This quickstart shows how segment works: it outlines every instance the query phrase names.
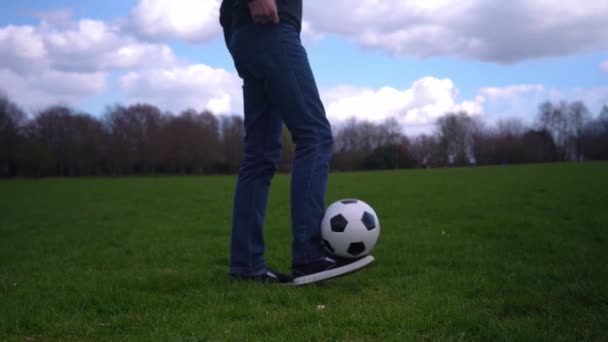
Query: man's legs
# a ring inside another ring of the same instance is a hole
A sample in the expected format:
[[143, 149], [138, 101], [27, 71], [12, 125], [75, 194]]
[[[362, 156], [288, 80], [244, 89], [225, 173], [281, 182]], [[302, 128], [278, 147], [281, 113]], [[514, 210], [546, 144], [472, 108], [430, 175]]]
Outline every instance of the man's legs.
[[332, 134], [305, 51], [301, 44], [299, 35], [294, 28], [286, 24], [261, 26], [256, 25], [241, 29], [234, 34], [231, 48], [237, 69], [244, 80], [246, 150], [236, 190], [232, 242], [231, 272], [263, 272], [266, 267], [263, 260], [263, 224], [269, 186], [280, 152], [280, 139], [282, 120], [286, 123], [296, 145], [296, 152], [293, 168], [291, 191], [293, 242], [293, 265], [305, 264], [321, 260], [325, 255], [321, 242], [320, 225], [324, 212], [324, 203], [333, 141]]
[[281, 142], [282, 122], [279, 116], [272, 112], [266, 96], [264, 82], [242, 74], [244, 78], [243, 92], [245, 105], [245, 152], [241, 165], [234, 198], [234, 206], [231, 248], [231, 266], [230, 272], [234, 274], [257, 275], [266, 272], [267, 268], [264, 262], [264, 247], [263, 228], [269, 189], [272, 178], [276, 170], [281, 151]]
[[306, 52], [301, 44], [299, 35], [290, 25], [277, 25], [270, 36], [273, 43], [270, 63], [268, 65], [268, 87], [269, 97], [274, 109], [279, 112], [291, 133], [296, 146], [291, 185], [291, 207], [293, 238], [293, 265], [312, 263], [321, 259], [325, 256], [321, 242], [321, 231], [320, 227], [325, 208], [324, 204], [333, 142], [332, 132], [324, 110]]

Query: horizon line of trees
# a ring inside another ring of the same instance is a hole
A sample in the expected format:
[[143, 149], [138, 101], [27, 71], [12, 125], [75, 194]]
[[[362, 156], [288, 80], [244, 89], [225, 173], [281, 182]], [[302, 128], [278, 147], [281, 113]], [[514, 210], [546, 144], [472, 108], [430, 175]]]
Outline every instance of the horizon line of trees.
[[[115, 105], [108, 107], [100, 118], [63, 106], [51, 106], [30, 116], [5, 96], [0, 96], [0, 177], [95, 176], [115, 176], [149, 174], [228, 174], [237, 173], [242, 156], [244, 135], [243, 120], [240, 116], [217, 116], [208, 111], [199, 112], [189, 109], [175, 115], [148, 104], [137, 104], [129, 106]], [[423, 134], [413, 137], [405, 135], [395, 118], [380, 124], [352, 119], [335, 129], [334, 154], [330, 164], [333, 171], [348, 171], [474, 165], [485, 165], [596, 160], [608, 160], [608, 104], [594, 117], [582, 101], [554, 103], [546, 101], [539, 106], [535, 122], [530, 126], [515, 118], [501, 120], [495, 125], [487, 125], [478, 117], [473, 117], [464, 112], [448, 113], [437, 120], [433, 134]], [[282, 158], [278, 169], [282, 172], [290, 172], [295, 148], [288, 131], [284, 128]]]

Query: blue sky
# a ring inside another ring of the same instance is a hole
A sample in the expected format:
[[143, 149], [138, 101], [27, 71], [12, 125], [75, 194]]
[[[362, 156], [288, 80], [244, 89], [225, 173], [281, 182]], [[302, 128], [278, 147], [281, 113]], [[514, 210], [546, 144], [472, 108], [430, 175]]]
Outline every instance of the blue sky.
[[[389, 117], [396, 117], [406, 131], [425, 130], [444, 112], [461, 110], [493, 120], [516, 117], [531, 121], [539, 101], [584, 100], [594, 114], [608, 103], [608, 40], [602, 18], [608, 17], [608, 5], [595, 1], [564, 1], [557, 5], [545, 0], [515, 1], [506, 8], [480, 0], [468, 0], [458, 7], [445, 0], [424, 2], [405, 0], [388, 0], [382, 8], [370, 0], [353, 1], [338, 0], [328, 3], [321, 0], [305, 0], [305, 28], [302, 34], [330, 119], [336, 123], [351, 117], [380, 122]], [[96, 115], [102, 114], [105, 104], [147, 101], [174, 112], [191, 107], [199, 110], [210, 109], [218, 113], [242, 113], [239, 84], [217, 24], [217, 0], [135, 0], [123, 1], [24, 0], [17, 2], [6, 2], [0, 15], [0, 72], [1, 89], [28, 111], [32, 111], [54, 103], [65, 103]], [[74, 87], [57, 87], [64, 82], [73, 82]], [[542, 17], [532, 20], [529, 14], [536, 11]]]

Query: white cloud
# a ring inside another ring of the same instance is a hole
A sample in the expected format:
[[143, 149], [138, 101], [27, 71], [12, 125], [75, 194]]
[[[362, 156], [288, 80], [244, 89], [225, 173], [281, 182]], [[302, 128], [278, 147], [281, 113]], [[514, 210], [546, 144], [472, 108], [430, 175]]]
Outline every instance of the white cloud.
[[69, 9], [55, 9], [57, 10], [45, 11], [38, 12], [34, 15], [39, 18], [44, 22], [54, 25], [62, 25], [69, 24], [73, 12]]
[[44, 67], [48, 62], [48, 52], [41, 36], [36, 32], [36, 28], [31, 26], [14, 26], [10, 25], [0, 29], [0, 67], [10, 68], [14, 70], [23, 71], [29, 70], [33, 68]]
[[59, 30], [42, 26], [39, 33], [42, 37], [49, 52], [52, 65], [61, 69], [71, 70], [86, 71], [105, 69], [122, 69], [146, 66], [172, 65], [177, 59], [168, 45], [142, 43], [120, 32], [118, 28], [96, 20], [83, 19], [72, 25], [69, 29]]
[[511, 85], [503, 87], [485, 87], [480, 90], [480, 95], [492, 99], [512, 99], [519, 96], [532, 92], [540, 92], [544, 90], [544, 86], [540, 84], [524, 84], [520, 85]]
[[362, 87], [342, 86], [322, 91], [327, 114], [333, 124], [339, 124], [350, 118], [354, 118], [379, 123], [391, 117], [396, 118], [406, 132], [412, 134], [430, 131], [438, 118], [450, 112], [464, 111], [470, 115], [483, 116], [483, 121], [490, 125], [501, 119], [510, 118], [518, 118], [531, 125], [535, 118], [539, 104], [548, 100], [556, 103], [562, 101], [583, 101], [594, 115], [604, 105], [608, 105], [608, 87], [573, 88], [561, 91], [538, 84], [523, 84], [481, 88], [472, 99], [459, 99], [459, 91], [451, 80], [425, 77], [414, 82], [409, 88], [401, 90], [390, 87], [384, 87], [375, 89]]
[[[116, 70], [127, 70], [151, 67], [162, 67], [174, 65], [179, 61], [167, 45], [143, 43], [130, 36], [122, 34], [117, 28], [100, 21], [84, 19], [76, 22], [64, 22], [60, 25], [55, 25], [44, 19], [38, 26], [7, 26], [0, 29], [0, 68], [3, 82], [0, 82], [2, 90], [18, 101], [25, 108], [39, 107], [60, 102], [70, 104], [76, 104], [86, 97], [101, 94], [105, 89], [109, 72]], [[61, 15], [55, 14], [60, 19]]]
[[554, 96], [552, 99], [556, 101], [560, 100], [577, 101], [581, 101], [587, 105], [594, 115], [599, 114], [599, 110], [604, 106], [608, 105], [608, 86], [599, 86], [595, 87], [586, 87], [588, 88], [578, 87], [559, 92], [561, 96]]
[[179, 39], [191, 42], [201, 42], [208, 41], [220, 35], [220, 30], [218, 16], [219, 16], [220, 0], [140, 0], [138, 4], [132, 12], [130, 18], [135, 32], [147, 38], [156, 39]]
[[176, 112], [189, 108], [200, 110], [208, 109], [215, 113], [222, 114], [242, 113], [241, 82], [237, 75], [228, 72], [222, 69], [215, 69], [208, 66], [198, 65], [179, 66], [168, 68], [150, 69], [131, 72], [121, 78], [120, 83], [121, 87], [127, 94], [130, 102], [148, 102], [169, 110]]
[[[305, 42], [314, 42], [330, 34], [343, 36], [367, 48], [381, 50], [393, 55], [426, 57], [433, 56], [454, 56], [469, 59], [503, 63], [511, 63], [550, 56], [560, 56], [600, 50], [608, 48], [608, 37], [605, 33], [604, 19], [608, 16], [608, 1], [581, 2], [577, 0], [566, 0], [559, 2], [548, 0], [516, 0], [508, 2], [493, 2], [482, 0], [465, 0], [456, 4], [447, 0], [420, 1], [416, 0], [358, 0], [305, 0], [302, 33]], [[141, 37], [152, 40], [173, 39], [199, 43], [209, 41], [219, 36], [221, 29], [218, 23], [219, 0], [140, 0], [126, 21], [126, 27]]]
[[[153, 42], [162, 39], [180, 39], [192, 42], [205, 42], [221, 34], [217, 20], [219, 0], [141, 0], [121, 25], [88, 19], [72, 20], [70, 11], [61, 10], [36, 14], [43, 20], [38, 26], [0, 26], [0, 87], [11, 86], [4, 90], [26, 108], [38, 107], [58, 102], [77, 104], [85, 98], [103, 93], [109, 87], [109, 75], [114, 72], [123, 73], [118, 84], [131, 102], [145, 101], [176, 112], [191, 107], [199, 110], [208, 109], [218, 113], [242, 113], [241, 82], [236, 74], [201, 64], [187, 64], [179, 59], [168, 45]], [[305, 41], [316, 41], [328, 34], [337, 34], [357, 42], [367, 48], [380, 49], [393, 54], [426, 56], [447, 55], [497, 62], [513, 62], [537, 57], [566, 54], [608, 47], [608, 36], [603, 33], [603, 17], [608, 15], [608, 2], [594, 2], [582, 6], [570, 0], [557, 3], [548, 0], [514, 1], [507, 5], [479, 0], [466, 0], [456, 5], [446, 0], [420, 1], [414, 0], [358, 1], [334, 0], [330, 1], [306, 0], [302, 34]], [[559, 91], [536, 84], [481, 88], [473, 98], [461, 99], [457, 86], [449, 79], [423, 77], [406, 88], [390, 87], [369, 88], [346, 85], [322, 91], [328, 115], [334, 123], [353, 117], [379, 122], [393, 116], [406, 127], [427, 127], [445, 113], [463, 110], [475, 115], [500, 116], [533, 115], [538, 104], [544, 100], [583, 100], [593, 107], [608, 103], [608, 89], [600, 87]], [[608, 73], [608, 60], [599, 67]]]
[[416, 126], [427, 126], [434, 123], [437, 118], [449, 112], [465, 111], [472, 115], [482, 114], [484, 98], [480, 97], [467, 101], [458, 101], [459, 92], [452, 81], [448, 79], [439, 79], [432, 77], [424, 77], [414, 82], [409, 88], [401, 90], [390, 87], [375, 89], [360, 87], [342, 86], [323, 91], [323, 97], [328, 117], [334, 122], [338, 123], [353, 117], [362, 120], [381, 122], [389, 118], [394, 118], [407, 129]]
[[304, 47], [305, 46], [309, 44], [314, 44], [320, 41], [324, 38], [325, 38], [325, 34], [316, 32], [312, 29], [311, 24], [307, 20], [303, 20], [301, 30], [301, 35]]
[[557, 2], [550, 0], [517, 0], [506, 2], [478, 0], [467, 0], [457, 3], [446, 0], [423, 1], [413, 0], [386, 0], [381, 2], [374, 0], [351, 1], [347, 0], [306, 0], [305, 5], [306, 18], [311, 22], [311, 30], [319, 34], [337, 34], [348, 38], [367, 48], [379, 49], [394, 55], [405, 55], [422, 57], [448, 55], [493, 62], [508, 63], [549, 56], [560, 56], [600, 50], [608, 48], [608, 37], [605, 33], [605, 19], [608, 15], [608, 2], [568, 0]]
[[89, 72], [111, 69], [121, 69], [146, 66], [173, 65], [177, 59], [168, 45], [141, 43], [131, 37], [121, 34], [117, 28], [100, 21], [84, 19], [59, 28], [44, 22], [37, 26], [9, 26], [0, 29], [0, 66], [8, 67], [21, 72], [25, 72], [50, 67], [66, 71]]
[[602, 106], [608, 104], [608, 87], [594, 87], [557, 89], [537, 84], [522, 85], [510, 85], [502, 87], [489, 87], [480, 89], [478, 94], [484, 101], [485, 123], [492, 124], [499, 120], [507, 118], [517, 118], [528, 124], [532, 124], [536, 117], [538, 111], [538, 107], [542, 102], [549, 101], [556, 103], [563, 101], [571, 102], [578, 101], [584, 102], [594, 116], [595, 116]]
[[31, 73], [24, 75], [8, 69], [0, 68], [0, 84], [11, 86], [1, 90], [8, 96], [17, 103], [23, 106], [27, 110], [37, 110], [45, 106], [58, 103], [72, 105], [78, 105], [83, 99], [87, 97], [101, 94], [106, 88], [107, 74], [102, 72], [88, 73], [81, 73], [65, 72], [53, 70], [47, 70], [37, 73]]
[[[500, 2], [481, 0], [464, 0], [455, 5], [452, 1], [444, 0], [423, 1], [415, 0], [331, 0], [305, 0], [302, 36], [306, 42], [314, 42], [329, 34], [339, 35], [348, 38], [366, 48], [378, 49], [397, 56], [455, 56], [468, 59], [505, 63], [511, 63], [550, 56], [572, 55], [587, 51], [596, 51], [608, 48], [608, 37], [605, 33], [605, 19], [608, 15], [608, 1], [587, 1], [583, 4], [577, 0], [566, 0], [558, 2], [551, 0], [515, 0], [507, 2]], [[141, 37], [154, 40], [165, 39], [175, 39], [193, 42], [206, 42], [219, 36], [221, 29], [218, 23], [219, 0], [140, 0], [129, 16], [127, 26]]]
[[486, 114], [486, 123], [491, 124], [499, 120], [507, 118], [517, 118], [531, 124], [536, 114], [536, 110], [539, 104], [547, 99], [553, 90], [546, 87], [540, 84], [520, 84], [518, 85], [508, 85], [501, 87], [486, 87], [482, 88], [478, 91], [478, 95], [484, 99], [484, 111]]
[[[356, 0], [305, 0], [302, 35], [305, 42], [314, 42], [330, 34], [343, 36], [367, 48], [381, 50], [393, 55], [426, 57], [433, 56], [454, 56], [470, 59], [502, 63], [511, 63], [550, 56], [570, 55], [588, 51], [596, 51], [608, 48], [608, 37], [605, 33], [604, 19], [608, 16], [608, 1], [581, 2], [577, 0], [566, 0], [559, 2], [548, 0], [516, 0], [508, 2], [491, 2], [483, 0], [465, 0], [456, 4], [447, 0], [420, 1], [416, 0]], [[221, 35], [218, 21], [219, 0], [140, 0], [126, 21], [126, 26], [140, 37], [153, 40], [174, 39], [192, 42], [207, 42]]]
[[54, 68], [65, 71], [88, 72], [95, 72], [100, 70], [119, 69], [147, 66], [171, 65], [175, 63], [177, 59], [168, 45], [141, 43], [131, 37], [122, 35], [116, 28], [99, 21], [84, 19], [59, 29], [44, 22], [37, 27], [29, 26], [8, 26], [0, 29], [0, 65], [21, 72], [31, 72], [49, 68]]

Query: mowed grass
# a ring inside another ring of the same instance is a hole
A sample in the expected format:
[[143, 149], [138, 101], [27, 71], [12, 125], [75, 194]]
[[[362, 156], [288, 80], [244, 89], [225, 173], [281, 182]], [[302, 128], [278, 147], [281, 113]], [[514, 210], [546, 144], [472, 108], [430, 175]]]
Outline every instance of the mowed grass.
[[[0, 340], [155, 340], [178, 341], [213, 340], [339, 341], [410, 340], [608, 340], [608, 163], [592, 163], [331, 174], [327, 204], [342, 198], [361, 198], [375, 207], [383, 226], [373, 266], [356, 274], [314, 286], [298, 288], [229, 282], [227, 276], [232, 196], [235, 177], [181, 177], [101, 179], [57, 179], [0, 181]], [[290, 266], [289, 177], [281, 174], [274, 181], [267, 216], [267, 263], [286, 272]]]

